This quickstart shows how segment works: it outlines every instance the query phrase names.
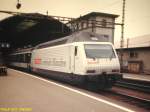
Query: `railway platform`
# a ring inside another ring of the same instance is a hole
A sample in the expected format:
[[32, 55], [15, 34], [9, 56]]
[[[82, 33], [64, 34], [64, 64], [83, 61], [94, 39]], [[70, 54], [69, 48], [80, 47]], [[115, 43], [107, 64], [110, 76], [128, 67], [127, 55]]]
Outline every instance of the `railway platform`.
[[139, 74], [125, 73], [121, 73], [123, 74], [123, 78], [126, 79], [128, 79], [140, 81], [150, 82], [150, 75]]
[[58, 83], [48, 80], [43, 79], [29, 74], [18, 71], [12, 69], [8, 69], [8, 75], [3, 77], [0, 77], [0, 89], [1, 87], [0, 94], [0, 112], [52, 112], [101, 112], [99, 111], [106, 112], [133, 112], [129, 106], [121, 104], [118, 101], [116, 102], [109, 101], [109, 100], [99, 95], [92, 95], [95, 93], [92, 93], [81, 91], [75, 88]]

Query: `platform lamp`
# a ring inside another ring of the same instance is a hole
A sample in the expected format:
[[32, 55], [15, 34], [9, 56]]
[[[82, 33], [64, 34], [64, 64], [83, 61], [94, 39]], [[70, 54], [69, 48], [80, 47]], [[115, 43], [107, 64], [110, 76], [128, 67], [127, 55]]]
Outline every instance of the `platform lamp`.
[[19, 9], [21, 8], [21, 2], [20, 4], [19, 0], [17, 0], [17, 3], [16, 8]]

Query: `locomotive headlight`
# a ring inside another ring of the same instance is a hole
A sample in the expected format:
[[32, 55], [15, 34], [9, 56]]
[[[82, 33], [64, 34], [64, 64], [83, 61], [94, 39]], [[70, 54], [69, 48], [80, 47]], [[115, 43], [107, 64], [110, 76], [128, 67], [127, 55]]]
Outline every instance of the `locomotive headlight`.
[[98, 64], [98, 60], [94, 59], [88, 59], [87, 63], [90, 64]]
[[87, 70], [87, 73], [95, 73], [97, 71], [93, 70]]
[[118, 69], [112, 69], [112, 72], [120, 72], [120, 70]]

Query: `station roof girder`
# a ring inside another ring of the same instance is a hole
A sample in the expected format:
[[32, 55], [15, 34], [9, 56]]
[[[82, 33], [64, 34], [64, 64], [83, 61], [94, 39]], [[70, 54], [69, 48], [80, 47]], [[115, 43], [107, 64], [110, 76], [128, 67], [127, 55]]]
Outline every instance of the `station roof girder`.
[[16, 48], [25, 46], [29, 45], [34, 46], [40, 43], [56, 39], [70, 34], [71, 31], [70, 30], [66, 25], [58, 20], [57, 20], [52, 17], [47, 16], [37, 13], [22, 13], [20, 14], [16, 14], [1, 21], [0, 22], [0, 43], [5, 42], [9, 43], [11, 47]]

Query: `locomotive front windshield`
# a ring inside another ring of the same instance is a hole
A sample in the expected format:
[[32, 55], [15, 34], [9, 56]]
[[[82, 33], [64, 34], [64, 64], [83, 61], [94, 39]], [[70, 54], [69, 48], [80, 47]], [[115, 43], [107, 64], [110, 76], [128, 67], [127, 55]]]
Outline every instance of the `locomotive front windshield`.
[[88, 58], [110, 58], [111, 59], [116, 57], [113, 49], [111, 45], [105, 44], [87, 44], [83, 47], [85, 47], [85, 51], [87, 59]]

